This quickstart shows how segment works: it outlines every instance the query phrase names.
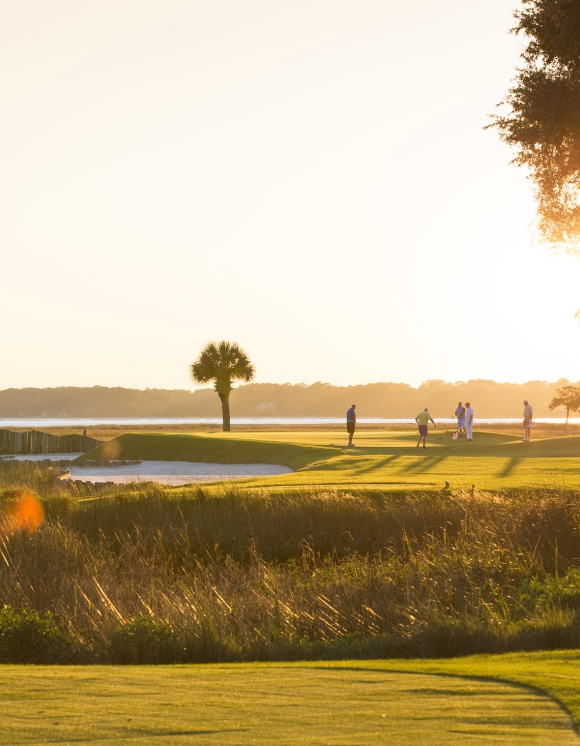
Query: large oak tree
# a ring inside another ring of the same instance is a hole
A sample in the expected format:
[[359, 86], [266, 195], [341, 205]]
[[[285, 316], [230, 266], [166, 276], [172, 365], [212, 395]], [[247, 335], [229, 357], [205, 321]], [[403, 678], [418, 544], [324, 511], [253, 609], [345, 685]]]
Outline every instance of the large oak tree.
[[562, 407], [566, 409], [566, 428], [568, 424], [570, 412], [578, 412], [580, 409], [580, 388], [577, 386], [571, 385], [567, 385], [557, 390], [557, 396], [552, 399], [549, 405], [549, 409], [552, 411], [555, 409]]
[[516, 25], [513, 32], [524, 36], [527, 43], [522, 55], [523, 65], [518, 69], [514, 83], [503, 103], [512, 108], [506, 116], [496, 115], [493, 126], [497, 127], [502, 139], [517, 149], [515, 164], [527, 167], [535, 185], [539, 231], [544, 240], [576, 253], [580, 247], [580, 0], [523, 0], [521, 9], [515, 13]]

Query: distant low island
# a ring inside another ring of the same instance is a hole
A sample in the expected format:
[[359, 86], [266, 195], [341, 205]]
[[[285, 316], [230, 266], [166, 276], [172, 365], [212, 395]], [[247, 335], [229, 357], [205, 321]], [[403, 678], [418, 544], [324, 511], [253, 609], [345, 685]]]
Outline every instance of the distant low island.
[[[534, 406], [534, 417], [563, 416], [564, 412], [549, 410], [548, 406], [558, 389], [571, 382], [563, 378], [556, 382], [532, 381], [522, 384], [502, 383], [481, 379], [464, 382], [451, 383], [440, 380], [427, 381], [417, 388], [401, 383], [375, 383], [342, 387], [320, 382], [311, 385], [255, 383], [239, 386], [231, 394], [232, 417], [342, 417], [349, 405], [356, 402], [358, 418], [410, 418], [427, 405], [434, 417], [451, 417], [458, 401], [470, 401], [478, 417], [520, 417], [522, 408], [522, 400], [527, 397]], [[0, 417], [91, 417], [98, 418], [121, 417], [221, 417], [220, 401], [211, 388], [194, 390], [140, 389], [94, 386], [95, 387], [12, 388], [0, 391]]]

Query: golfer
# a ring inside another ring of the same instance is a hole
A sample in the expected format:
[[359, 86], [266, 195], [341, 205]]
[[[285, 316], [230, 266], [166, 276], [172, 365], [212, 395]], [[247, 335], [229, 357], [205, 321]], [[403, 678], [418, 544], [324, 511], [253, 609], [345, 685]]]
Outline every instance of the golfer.
[[529, 403], [527, 399], [523, 400], [524, 405], [523, 416], [523, 425], [525, 433], [524, 441], [530, 441], [531, 435], [531, 429], [533, 425], [532, 421], [533, 415], [533, 408]]
[[346, 422], [347, 430], [349, 437], [348, 447], [353, 447], [353, 436], [355, 431], [356, 423], [356, 405], [352, 404], [350, 409], [347, 410], [346, 417]]
[[460, 437], [464, 437], [466, 433], [465, 426], [466, 409], [460, 401], [456, 410], [455, 411], [455, 415], [458, 421], [458, 434]]
[[426, 443], [426, 439], [428, 432], [428, 424], [430, 420], [436, 428], [436, 424], [430, 415], [427, 408], [425, 408], [424, 411], [418, 414], [415, 419], [418, 425], [419, 433], [419, 437], [416, 448], [420, 446], [421, 440], [423, 440], [423, 448], [427, 448]]
[[473, 426], [474, 410], [468, 401], [465, 405], [466, 409], [465, 422], [465, 427], [468, 441], [472, 441], [473, 437], [472, 430]]

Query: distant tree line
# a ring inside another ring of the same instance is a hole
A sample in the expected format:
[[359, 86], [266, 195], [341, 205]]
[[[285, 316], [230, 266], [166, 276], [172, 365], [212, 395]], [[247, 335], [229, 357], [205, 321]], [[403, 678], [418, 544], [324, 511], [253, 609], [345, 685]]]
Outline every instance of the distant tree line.
[[[563, 379], [553, 383], [533, 381], [522, 384], [499, 383], [487, 380], [450, 383], [439, 380], [427, 381], [417, 388], [401, 383], [378, 383], [341, 387], [319, 382], [312, 385], [253, 383], [233, 389], [230, 398], [232, 416], [343, 416], [350, 404], [356, 403], [358, 417], [411, 418], [426, 405], [434, 417], [451, 417], [459, 400], [471, 402], [477, 417], [520, 417], [522, 410], [522, 399], [527, 398], [533, 404], [535, 417], [565, 415], [565, 404], [551, 412], [549, 405], [559, 395], [558, 390], [571, 384]], [[112, 388], [97, 386], [89, 388], [73, 387], [9, 389], [0, 391], [0, 417], [38, 416], [97, 417], [220, 417], [222, 412], [221, 402], [212, 388], [193, 391], [181, 390]]]

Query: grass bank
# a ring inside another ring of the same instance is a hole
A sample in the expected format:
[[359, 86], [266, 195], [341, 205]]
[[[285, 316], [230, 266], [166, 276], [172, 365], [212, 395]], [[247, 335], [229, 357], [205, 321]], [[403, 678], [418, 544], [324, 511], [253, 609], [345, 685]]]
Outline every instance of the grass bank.
[[89, 459], [102, 460], [114, 459], [131, 460], [155, 460], [200, 462], [225, 464], [250, 463], [279, 464], [295, 469], [299, 469], [322, 460], [326, 460], [340, 453], [337, 448], [293, 442], [217, 437], [188, 434], [146, 433], [128, 433], [120, 436], [88, 452], [78, 459], [79, 464]]

